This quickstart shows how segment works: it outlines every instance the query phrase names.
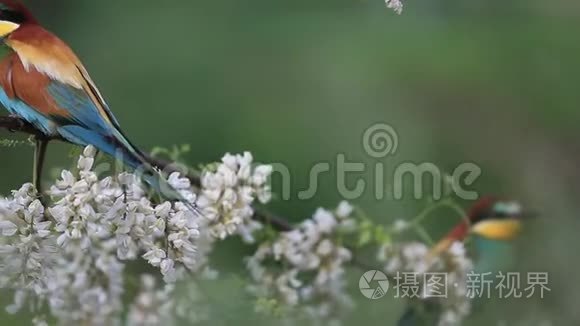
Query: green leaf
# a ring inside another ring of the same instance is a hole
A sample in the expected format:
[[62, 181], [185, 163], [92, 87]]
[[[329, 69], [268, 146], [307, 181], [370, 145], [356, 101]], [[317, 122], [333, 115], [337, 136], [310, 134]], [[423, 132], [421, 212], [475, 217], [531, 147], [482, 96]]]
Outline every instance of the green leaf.
[[361, 231], [360, 235], [359, 233], [358, 247], [363, 247], [367, 245], [372, 241], [373, 237], [372, 231], [370, 229], [366, 229], [366, 230]]

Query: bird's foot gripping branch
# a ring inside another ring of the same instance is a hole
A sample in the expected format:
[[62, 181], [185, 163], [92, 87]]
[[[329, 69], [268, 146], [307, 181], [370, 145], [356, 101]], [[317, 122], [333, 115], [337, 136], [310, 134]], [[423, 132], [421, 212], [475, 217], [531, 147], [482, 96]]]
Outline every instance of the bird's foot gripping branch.
[[[415, 272], [421, 275], [430, 272], [448, 273], [453, 286], [449, 299], [434, 301], [440, 308], [440, 320], [462, 320], [469, 312], [470, 300], [464, 296], [466, 271], [472, 266], [460, 240], [433, 255], [428, 248], [432, 240], [421, 224], [436, 208], [451, 208], [461, 215], [465, 213], [449, 200], [434, 203], [410, 222], [397, 221], [390, 225], [379, 225], [345, 201], [332, 210], [319, 208], [311, 217], [296, 225], [257, 209], [272, 200], [268, 178], [273, 169], [266, 165], [255, 165], [250, 154], [224, 156], [221, 162], [209, 165], [192, 179], [173, 173], [167, 180], [185, 198], [197, 204], [203, 214], [197, 215], [180, 202], [163, 201], [148, 192], [140, 179], [130, 173], [99, 175], [94, 148], [86, 147], [73, 170], [62, 170], [61, 176], [46, 191], [44, 204], [40, 201], [33, 185], [27, 183], [0, 202], [0, 287], [13, 293], [13, 303], [6, 307], [10, 313], [34, 313], [36, 323], [48, 322], [94, 324], [126, 323], [136, 325], [166, 322], [173, 324], [224, 320], [224, 309], [240, 310], [259, 319], [282, 318], [292, 322], [326, 322], [343, 320], [354, 313], [356, 305], [365, 304], [358, 282], [348, 281], [372, 269], [382, 271], [393, 280], [399, 272]], [[219, 262], [227, 242], [245, 244], [235, 261]], [[408, 242], [409, 236], [414, 234], [423, 241]]]

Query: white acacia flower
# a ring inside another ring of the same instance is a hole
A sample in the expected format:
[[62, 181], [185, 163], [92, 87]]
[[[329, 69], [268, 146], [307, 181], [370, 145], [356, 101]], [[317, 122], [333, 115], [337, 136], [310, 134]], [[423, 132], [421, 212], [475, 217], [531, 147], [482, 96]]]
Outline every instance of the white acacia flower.
[[4, 220], [0, 221], [0, 231], [2, 236], [11, 236], [15, 235], [18, 230], [18, 226], [12, 222], [8, 220]]
[[261, 187], [265, 185], [268, 181], [273, 171], [273, 167], [270, 165], [261, 165], [257, 167], [256, 168], [252, 177], [252, 184], [257, 187]]
[[161, 262], [167, 257], [167, 255], [165, 251], [159, 248], [154, 248], [149, 251], [143, 255], [143, 258], [147, 260], [151, 265], [156, 266], [160, 266]]
[[[340, 217], [324, 209], [318, 209], [312, 218], [301, 223], [296, 229], [280, 234], [277, 240], [272, 243], [265, 243], [260, 246], [253, 256], [246, 258], [246, 266], [254, 282], [248, 289], [253, 294], [259, 297], [274, 298], [296, 309], [302, 317], [307, 316], [319, 321], [324, 319], [327, 323], [331, 311], [336, 315], [352, 305], [352, 301], [345, 291], [345, 282], [344, 278], [345, 266], [352, 258], [351, 252], [337, 243], [336, 236], [341, 230], [339, 221], [346, 221], [353, 219], [346, 213], [353, 213], [348, 203], [342, 203], [336, 211], [343, 213]], [[273, 259], [286, 267], [283, 271], [269, 269], [265, 262]]]
[[321, 208], [319, 208], [316, 212], [313, 218], [314, 222], [316, 223], [318, 228], [321, 233], [330, 233], [336, 226], [338, 222], [334, 215], [330, 212]]
[[401, 233], [409, 229], [411, 226], [409, 222], [405, 220], [401, 219], [397, 219], [393, 224], [393, 231], [396, 233]]
[[354, 212], [354, 208], [350, 203], [346, 201], [342, 201], [339, 205], [336, 210], [336, 216], [340, 219], [346, 219], [350, 217], [353, 213]]
[[240, 232], [247, 232], [243, 225], [248, 225], [250, 220], [254, 213], [252, 206], [256, 199], [262, 203], [268, 202], [271, 198], [271, 190], [266, 183], [272, 171], [271, 166], [258, 166], [252, 169], [253, 158], [251, 154], [247, 152], [241, 155], [226, 154], [222, 159], [221, 163], [211, 170], [204, 171], [201, 180], [201, 189], [197, 204], [200, 208], [203, 216], [207, 219], [213, 234], [216, 238], [221, 239]]
[[401, 0], [385, 0], [385, 2], [387, 6], [387, 8], [391, 9], [396, 13], [400, 15], [402, 13], [404, 5], [403, 4]]

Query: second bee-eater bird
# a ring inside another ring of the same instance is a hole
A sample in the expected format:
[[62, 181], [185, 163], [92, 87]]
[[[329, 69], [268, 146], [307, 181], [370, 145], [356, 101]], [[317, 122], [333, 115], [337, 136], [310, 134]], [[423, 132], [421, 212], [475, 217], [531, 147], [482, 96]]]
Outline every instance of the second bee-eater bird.
[[[429, 255], [434, 258], [445, 252], [456, 242], [464, 242], [469, 238], [473, 240], [475, 254], [474, 263], [474, 271], [483, 273], [498, 271], [503, 268], [511, 267], [514, 256], [513, 240], [519, 235], [522, 227], [522, 219], [529, 215], [523, 212], [519, 204], [509, 201], [504, 201], [491, 196], [480, 199], [469, 210], [466, 217], [431, 248]], [[425, 309], [420, 313], [415, 306], [408, 307], [396, 325], [400, 326], [428, 326], [437, 325], [439, 312], [437, 308], [432, 306], [425, 302]]]
[[172, 188], [148, 161], [145, 155], [128, 140], [96, 85], [79, 59], [66, 43], [40, 25], [27, 8], [18, 2], [9, 0], [0, 0], [0, 103], [13, 115], [25, 120], [39, 130], [46, 137], [37, 137], [36, 142], [34, 172], [34, 184], [39, 188], [43, 162], [48, 139], [58, 137], [81, 146], [92, 145], [100, 151], [122, 160], [124, 164], [134, 169], [139, 168], [143, 173], [143, 179], [168, 199], [184, 202], [188, 207], [195, 209], [194, 204], [187, 202], [176, 190]]

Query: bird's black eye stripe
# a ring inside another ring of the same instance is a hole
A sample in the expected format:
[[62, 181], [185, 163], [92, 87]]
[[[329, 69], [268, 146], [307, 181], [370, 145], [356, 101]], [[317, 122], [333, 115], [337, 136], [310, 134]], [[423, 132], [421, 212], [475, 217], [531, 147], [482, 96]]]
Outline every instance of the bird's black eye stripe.
[[14, 23], [19, 24], [23, 23], [26, 19], [25, 15], [22, 13], [17, 11], [6, 9], [0, 9], [0, 20], [5, 21], [9, 21]]
[[473, 217], [472, 219], [472, 223], [477, 223], [490, 218], [497, 219], [507, 219], [517, 217], [514, 215], [508, 214], [504, 212], [498, 212], [491, 210], [483, 212]]

